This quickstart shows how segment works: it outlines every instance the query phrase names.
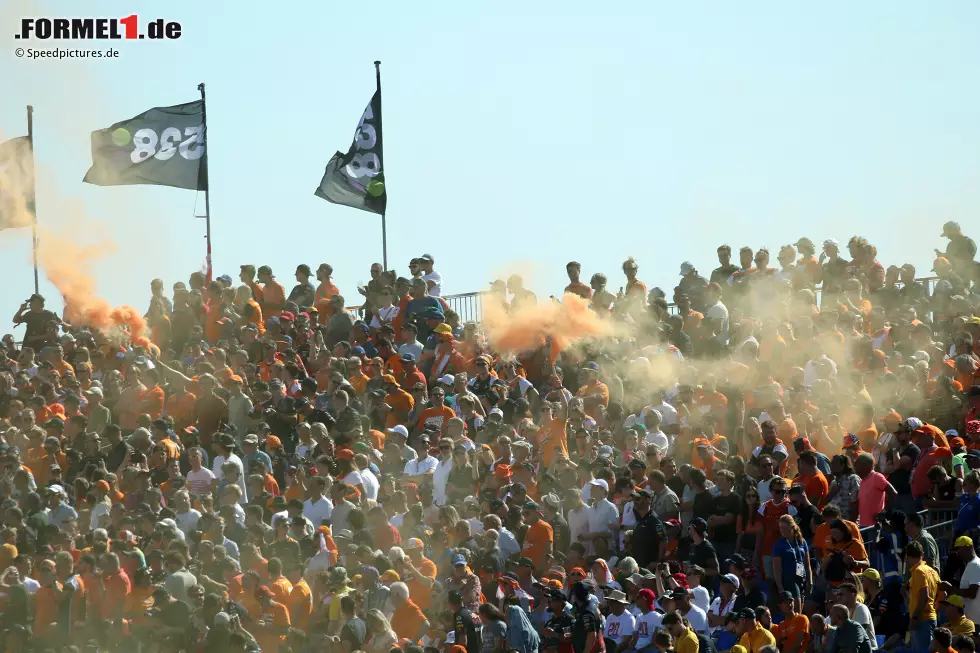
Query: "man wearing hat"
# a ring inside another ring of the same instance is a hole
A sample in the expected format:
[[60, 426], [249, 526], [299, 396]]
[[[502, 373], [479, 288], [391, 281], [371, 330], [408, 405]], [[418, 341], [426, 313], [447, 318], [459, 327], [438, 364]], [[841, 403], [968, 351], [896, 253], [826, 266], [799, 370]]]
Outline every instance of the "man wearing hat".
[[653, 562], [662, 558], [666, 537], [664, 525], [660, 518], [651, 508], [653, 493], [647, 489], [642, 489], [635, 492], [633, 496], [633, 512], [635, 523], [629, 536], [629, 555], [635, 559], [640, 568], [646, 568]]
[[449, 590], [447, 604], [453, 616], [455, 638], [454, 643], [465, 648], [467, 653], [481, 653], [482, 647], [482, 633], [479, 620], [470, 609], [464, 605], [462, 592], [456, 590]]
[[964, 566], [958, 587], [953, 586], [947, 582], [940, 583], [940, 589], [949, 597], [954, 596], [962, 599], [963, 603], [962, 607], [965, 612], [967, 619], [974, 623], [980, 622], [980, 597], [977, 592], [980, 588], [980, 560], [977, 556], [972, 538], [964, 535], [957, 538], [954, 542], [953, 548], [956, 556]]
[[796, 611], [795, 600], [792, 593], [785, 591], [777, 595], [778, 605], [785, 618], [778, 624], [774, 625], [771, 632], [777, 640], [780, 651], [789, 653], [806, 651], [809, 644], [810, 637], [809, 633], [810, 623], [807, 616]]
[[571, 639], [572, 630], [575, 621], [572, 611], [572, 607], [567, 601], [565, 593], [558, 589], [551, 589], [544, 591], [548, 606], [545, 614], [547, 618], [541, 631], [541, 650], [547, 653], [573, 653], [574, 649]]
[[765, 629], [757, 620], [755, 610], [747, 607], [740, 610], [738, 614], [739, 619], [738, 628], [741, 634], [739, 645], [744, 647], [748, 653], [759, 653], [764, 646], [777, 646], [776, 639], [770, 631]]
[[[633, 637], [636, 620], [635, 616], [626, 609], [630, 602], [621, 590], [612, 590], [604, 598], [609, 610], [609, 614], [606, 618], [604, 629], [604, 637], [607, 641], [607, 650], [625, 651], [624, 645]], [[615, 643], [616, 647], [610, 647], [608, 641]]]
[[611, 534], [619, 529], [619, 512], [617, 506], [608, 500], [609, 488], [607, 481], [603, 479], [592, 479], [588, 484], [590, 492], [591, 506], [588, 516], [588, 532], [581, 534], [580, 539], [585, 540], [589, 549], [588, 553], [607, 559], [612, 546]]
[[309, 266], [305, 263], [297, 266], [295, 273], [297, 284], [290, 292], [287, 301], [293, 302], [299, 307], [300, 311], [304, 311], [309, 307], [313, 305], [315, 300], [315, 289], [310, 280], [312, 276], [312, 272]]
[[956, 595], [952, 595], [943, 599], [940, 603], [945, 620], [944, 627], [950, 630], [953, 635], [961, 635], [972, 638], [976, 629], [974, 622], [968, 619], [964, 614], [964, 602], [963, 597]]
[[39, 350], [46, 344], [50, 344], [53, 340], [48, 333], [47, 326], [49, 322], [61, 323], [61, 319], [54, 313], [45, 309], [45, 298], [39, 294], [33, 294], [28, 300], [22, 303], [13, 318], [14, 325], [26, 324], [23, 345]]

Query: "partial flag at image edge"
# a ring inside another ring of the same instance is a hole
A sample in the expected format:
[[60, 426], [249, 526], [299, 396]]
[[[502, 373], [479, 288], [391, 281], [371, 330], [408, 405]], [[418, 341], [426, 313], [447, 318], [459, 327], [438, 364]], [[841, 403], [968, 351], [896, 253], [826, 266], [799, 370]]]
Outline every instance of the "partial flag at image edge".
[[29, 137], [23, 136], [0, 142], [0, 229], [30, 226], [35, 219], [34, 212], [35, 203], [34, 186], [34, 164], [32, 146]]

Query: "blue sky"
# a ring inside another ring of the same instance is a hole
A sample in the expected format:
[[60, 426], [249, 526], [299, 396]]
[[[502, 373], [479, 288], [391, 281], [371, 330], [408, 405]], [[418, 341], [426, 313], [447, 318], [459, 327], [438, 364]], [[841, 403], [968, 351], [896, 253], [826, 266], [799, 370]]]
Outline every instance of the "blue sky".
[[[855, 233], [871, 238], [885, 264], [911, 262], [927, 274], [944, 220], [957, 219], [970, 234], [980, 200], [980, 99], [973, 70], [980, 57], [980, 4], [971, 2], [671, 3], [498, 2], [494, 3], [269, 3], [112, 0], [84, 3], [6, 1], [0, 11], [0, 132], [10, 137], [24, 133], [24, 104], [35, 105], [39, 221], [56, 229], [79, 227], [91, 240], [110, 234], [118, 249], [93, 268], [101, 292], [109, 301], [146, 307], [150, 279], [185, 280], [204, 260], [203, 198], [190, 191], [149, 187], [101, 188], [80, 183], [90, 162], [89, 133], [150, 108], [194, 100], [198, 82], [207, 82], [215, 271], [236, 274], [239, 263], [269, 264], [288, 285], [296, 262], [333, 264], [341, 291], [350, 297], [381, 253], [380, 220], [374, 215], [326, 203], [312, 195], [328, 158], [346, 148], [374, 85], [373, 60], [382, 59], [390, 266], [405, 274], [409, 257], [433, 253], [447, 293], [474, 291], [513, 270], [523, 271], [541, 296], [561, 290], [566, 260], [581, 260], [585, 275], [605, 271], [614, 290], [623, 283], [619, 264], [633, 254], [648, 285], [673, 286], [682, 259], [710, 271], [717, 244], [778, 247], [801, 236], [845, 240]], [[176, 42], [114, 42], [119, 60], [29, 61], [12, 56], [20, 16], [127, 16], [181, 21], [185, 34]], [[0, 232], [0, 315], [13, 311], [32, 288], [28, 233]]]

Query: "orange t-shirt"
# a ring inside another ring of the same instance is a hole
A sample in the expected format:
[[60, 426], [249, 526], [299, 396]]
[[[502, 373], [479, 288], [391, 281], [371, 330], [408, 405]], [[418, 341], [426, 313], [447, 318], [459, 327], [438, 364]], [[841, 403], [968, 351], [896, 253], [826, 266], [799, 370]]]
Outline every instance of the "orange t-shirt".
[[369, 433], [372, 440], [372, 444], [374, 448], [380, 451], [384, 451], [386, 438], [385, 434], [380, 431], [372, 429]]
[[772, 632], [776, 639], [780, 651], [792, 651], [789, 647], [802, 632], [804, 636], [798, 649], [793, 649], [796, 651], [807, 651], [810, 639], [810, 625], [808, 617], [802, 614], [795, 614], [793, 617], [785, 620], [779, 624], [773, 625]]
[[328, 300], [332, 297], [339, 294], [339, 290], [331, 281], [327, 280], [327, 281], [320, 282], [315, 291], [315, 302], [322, 300]]
[[262, 309], [260, 305], [256, 300], [253, 299], [246, 302], [252, 308], [252, 315], [248, 318], [248, 322], [256, 324], [260, 336], [264, 335], [265, 331], [264, 321]]
[[283, 304], [285, 301], [286, 296], [284, 287], [275, 280], [271, 280], [263, 286], [263, 301], [262, 306], [264, 315], [266, 319], [274, 316], [278, 316], [282, 313], [282, 308], [270, 308], [269, 303]]
[[192, 424], [196, 421], [195, 416], [195, 410], [197, 397], [193, 394], [185, 391], [184, 393], [170, 396], [166, 401], [165, 408], [167, 415], [173, 418], [176, 426], [181, 427], [185, 427]]
[[143, 623], [148, 619], [145, 613], [153, 604], [152, 593], [154, 588], [151, 586], [147, 587], [135, 587], [126, 598], [124, 612], [124, 616], [127, 620]]
[[292, 586], [287, 604], [289, 609], [290, 619], [292, 625], [305, 631], [308, 627], [309, 622], [313, 609], [311, 589], [305, 580], [302, 579]]
[[[34, 636], [42, 636], [48, 634], [51, 630], [51, 625], [57, 620], [58, 602], [56, 589], [52, 587], [41, 587], [36, 590], [34, 599], [35, 609]], [[59, 590], [61, 587], [60, 583], [56, 583]]]
[[357, 395], [363, 395], [366, 391], [367, 383], [370, 379], [365, 375], [362, 373], [349, 377], [348, 380], [354, 389]]
[[388, 414], [386, 420], [386, 428], [392, 428], [397, 425], [404, 423], [408, 414], [414, 407], [414, 397], [400, 388], [385, 396], [385, 401], [392, 409]]
[[[813, 544], [813, 548], [818, 548], [822, 551], [821, 561], [826, 560], [831, 551], [847, 549], [848, 543], [838, 544], [833, 543], [831, 537], [829, 523], [825, 522], [817, 526], [814, 533]], [[853, 541], [861, 544], [861, 536], [860, 531], [856, 523], [848, 520], [843, 520]], [[868, 555], [864, 551], [861, 556], [851, 555], [857, 560], [866, 560]], [[861, 548], [863, 552], [863, 544]]]
[[[601, 382], [597, 381], [587, 386], [582, 386], [576, 394], [576, 397], [583, 398], [596, 394], [600, 394], [602, 398], [601, 401], [602, 405], [608, 407], [609, 399], [609, 391], [607, 386]], [[586, 406], [585, 413], [594, 418], [597, 413], [595, 404]]]
[[160, 418], [164, 407], [165, 399], [165, 393], [161, 387], [157, 385], [140, 393], [138, 399], [139, 403], [149, 402], [147, 406], [142, 409], [142, 412], [148, 414], [154, 419]]
[[536, 570], [543, 570], [546, 561], [547, 549], [546, 545], [554, 543], [554, 534], [553, 527], [541, 518], [537, 522], [529, 527], [526, 532], [524, 542], [523, 554], [532, 560]]
[[67, 361], [63, 360], [53, 364], [54, 370], [58, 372], [61, 377], [63, 377], [67, 374], [75, 375], [74, 369]]
[[[416, 577], [406, 581], [412, 601], [421, 609], [428, 609], [431, 605], [431, 588], [426, 588]], [[437, 573], [437, 567], [431, 560], [424, 558], [417, 567], [425, 577], [435, 581]]]
[[855, 434], [859, 440], [860, 446], [863, 451], [869, 452], [873, 450], [879, 433], [875, 424], [871, 424], [869, 427], [856, 431]]
[[392, 614], [391, 625], [393, 630], [400, 639], [408, 639], [414, 643], [419, 632], [426, 619], [418, 605], [414, 604], [410, 598]]
[[213, 343], [220, 339], [222, 325], [218, 323], [224, 316], [218, 308], [219, 307], [211, 306], [205, 316], [204, 334], [206, 342]]
[[276, 480], [272, 475], [267, 473], [264, 480], [264, 490], [266, 491], [274, 497], [280, 495], [280, 489]]
[[829, 491], [829, 483], [825, 475], [818, 470], [813, 475], [807, 476], [800, 475], [795, 479], [793, 484], [802, 486], [807, 496], [812, 503], [818, 507], [822, 507], [823, 501]]
[[[266, 624], [274, 629], [284, 629], [291, 626], [290, 616], [286, 606], [273, 600], [268, 608], [262, 609], [259, 616]], [[253, 634], [263, 653], [276, 653], [285, 642], [287, 635], [274, 632], [266, 632], [257, 627]]]
[[419, 417], [419, 425], [420, 429], [430, 422], [440, 427], [440, 432], [444, 435], [446, 430], [449, 420], [456, 416], [454, 412], [450, 407], [444, 405], [442, 408], [430, 407], [423, 410]]
[[567, 420], [559, 418], [554, 418], [547, 424], [542, 426], [537, 433], [537, 443], [541, 453], [543, 466], [547, 468], [553, 463], [556, 452], [560, 452], [567, 457], [568, 453], [567, 442]]
[[285, 605], [289, 604], [289, 599], [292, 588], [291, 583], [284, 577], [279, 578], [270, 582], [268, 586], [273, 593], [276, 601]]
[[131, 585], [130, 580], [124, 571], [120, 570], [117, 574], [103, 575], [104, 594], [102, 598], [102, 619], [113, 619], [117, 618], [117, 614], [121, 614], [125, 606], [125, 601], [127, 596], [131, 591]]

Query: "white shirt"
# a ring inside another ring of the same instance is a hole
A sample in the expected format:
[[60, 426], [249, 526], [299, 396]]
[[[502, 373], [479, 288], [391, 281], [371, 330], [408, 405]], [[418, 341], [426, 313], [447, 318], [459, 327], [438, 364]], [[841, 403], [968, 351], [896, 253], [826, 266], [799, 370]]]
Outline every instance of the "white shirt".
[[109, 518], [111, 507], [102, 502], [100, 502], [93, 508], [90, 514], [90, 530], [94, 530], [98, 528], [106, 528], [109, 522]]
[[569, 526], [570, 534], [570, 543], [579, 542], [579, 536], [588, 531], [589, 513], [589, 506], [583, 506], [577, 509], [572, 509], [567, 512], [566, 517]]
[[634, 634], [636, 619], [629, 611], [624, 611], [621, 615], [617, 616], [611, 613], [606, 618], [604, 632], [605, 637], [614, 640], [617, 644], [622, 645], [625, 640]]
[[350, 471], [344, 478], [342, 482], [346, 484], [351, 486], [355, 486], [359, 485], [363, 486], [363, 482], [361, 474], [359, 471]]
[[321, 527], [323, 520], [330, 520], [333, 512], [333, 505], [330, 499], [321, 496], [310, 500], [304, 500], [303, 515], [309, 519], [315, 528]]
[[516, 538], [507, 528], [502, 526], [499, 531], [498, 543], [502, 552], [509, 557], [521, 551], [521, 548], [516, 539]]
[[708, 622], [706, 612], [697, 606], [692, 604], [690, 610], [682, 616], [688, 619], [691, 624], [692, 629], [697, 632], [707, 634], [708, 630]]
[[195, 530], [197, 524], [201, 517], [201, 513], [195, 509], [191, 509], [187, 512], [182, 514], [177, 514], [175, 517], [175, 522], [180, 530], [186, 535]]
[[[961, 577], [959, 589], [967, 589], [972, 585], [980, 585], [980, 558], [975, 556], [965, 567]], [[980, 592], [974, 600], [964, 597], [964, 610], [966, 618], [977, 623], [980, 619]]]
[[211, 491], [211, 483], [217, 477], [212, 471], [202, 466], [200, 470], [196, 471], [192, 470], [188, 472], [186, 477], [188, 490], [191, 494], [200, 495], [210, 495]]
[[390, 324], [399, 313], [400, 310], [398, 306], [393, 305], [389, 307], [382, 307], [378, 308], [369, 326], [374, 329], [380, 329], [385, 324]]
[[441, 276], [437, 271], [433, 270], [432, 272], [423, 275], [422, 279], [429, 283], [434, 284], [429, 286], [428, 294], [432, 296], [441, 296]]
[[669, 448], [669, 441], [666, 435], [660, 430], [656, 431], [648, 431], [645, 436], [644, 441], [646, 445], [655, 445], [662, 454]]
[[28, 577], [29, 578], [22, 578], [22, 583], [25, 589], [29, 595], [34, 595], [40, 587], [39, 582], [33, 579]]
[[435, 469], [439, 461], [434, 457], [429, 455], [424, 458], [411, 460], [405, 466], [403, 474], [407, 476], [414, 476], [426, 474]]
[[727, 344], [729, 337], [729, 312], [726, 306], [720, 302], [716, 302], [713, 306], [709, 307], [705, 313], [705, 318], [710, 318], [719, 320], [720, 326], [717, 337], [718, 343]]
[[663, 615], [655, 611], [651, 611], [637, 618], [635, 624], [635, 630], [637, 638], [634, 649], [639, 650], [652, 644], [653, 635], [657, 628], [659, 628], [662, 622]]
[[865, 604], [858, 602], [855, 607], [852, 617], [853, 620], [864, 627], [868, 634], [872, 644], [872, 650], [877, 649], [877, 641], [873, 622], [869, 608]]
[[[247, 494], [244, 482], [244, 468], [241, 459], [236, 455], [232, 453], [227, 459], [229, 461], [235, 463], [239, 471], [238, 480], [236, 484], [241, 490], [241, 496], [238, 503], [243, 505], [247, 503]], [[225, 479], [221, 467], [226, 460], [225, 456], [216, 456], [213, 461], [212, 471], [219, 482]]]
[[700, 586], [690, 589], [693, 596], [693, 604], [702, 610], [703, 610], [706, 614], [710, 607], [710, 596], [708, 590], [703, 586]]
[[[710, 613], [711, 613], [717, 616], [727, 616], [734, 608], [736, 596], [734, 593], [732, 597], [723, 607], [722, 602], [722, 598], [720, 595], [715, 597], [710, 606]], [[721, 631], [725, 629], [722, 625], [711, 629], [712, 633]]]
[[[590, 507], [589, 511], [588, 532], [610, 532], [609, 524], [615, 522], [619, 522], [619, 512], [616, 506], [607, 499], [603, 499]], [[590, 554], [595, 554], [594, 541], [588, 541], [588, 548], [591, 549]], [[614, 550], [614, 545], [607, 539], [607, 543], [610, 550]]]
[[432, 485], [433, 491], [433, 502], [437, 505], [444, 505], [448, 499], [447, 494], [448, 478], [453, 466], [453, 461], [451, 457], [447, 461], [439, 460], [435, 468]]
[[620, 540], [620, 549], [625, 550], [626, 546], [625, 540], [626, 538], [626, 531], [631, 527], [635, 526], [637, 522], [635, 512], [635, 508], [634, 503], [631, 501], [624, 505], [622, 516], [620, 521], [622, 527], [619, 538]]
[[361, 479], [363, 488], [368, 499], [376, 500], [380, 486], [380, 482], [370, 469], [364, 469], [359, 472]]

